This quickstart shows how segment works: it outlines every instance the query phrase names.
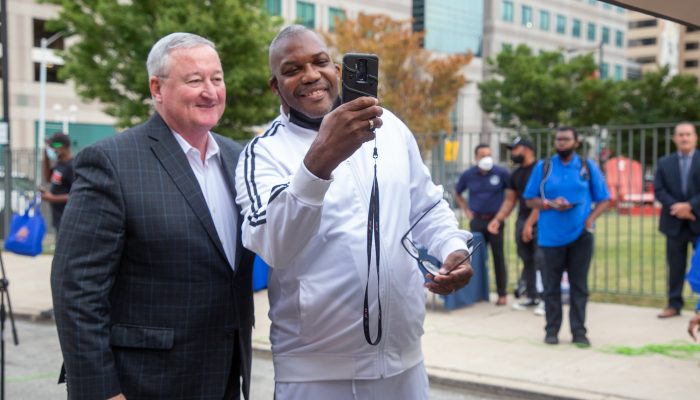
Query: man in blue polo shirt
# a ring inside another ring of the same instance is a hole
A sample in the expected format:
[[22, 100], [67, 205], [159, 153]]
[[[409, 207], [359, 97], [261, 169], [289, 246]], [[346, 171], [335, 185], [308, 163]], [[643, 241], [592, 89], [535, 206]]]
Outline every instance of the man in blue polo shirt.
[[610, 197], [605, 180], [600, 169], [590, 160], [583, 161], [575, 152], [579, 144], [578, 134], [572, 127], [559, 127], [556, 132], [554, 145], [557, 154], [549, 159], [540, 161], [534, 169], [524, 193], [527, 206], [540, 209], [538, 225], [538, 242], [545, 257], [543, 277], [546, 323], [545, 344], [558, 344], [558, 335], [562, 320], [562, 308], [560, 284], [564, 270], [567, 270], [570, 287], [570, 308], [569, 313], [570, 325], [573, 338], [572, 342], [582, 347], [590, 347], [590, 342], [586, 336], [585, 317], [588, 294], [587, 279], [594, 243], [593, 232], [596, 218], [607, 208]]
[[[459, 178], [455, 187], [454, 197], [457, 204], [470, 221], [470, 231], [475, 232], [481, 232], [486, 243], [490, 244], [494, 260], [494, 265], [498, 298], [496, 305], [506, 305], [506, 292], [507, 278], [504, 254], [503, 220], [497, 234], [490, 233], [487, 228], [489, 223], [497, 214], [504, 200], [504, 194], [509, 178], [509, 172], [504, 168], [494, 165], [489, 144], [479, 144], [475, 149], [475, 158], [477, 165], [470, 168], [463, 172]], [[462, 195], [463, 191], [468, 191], [468, 206]]]

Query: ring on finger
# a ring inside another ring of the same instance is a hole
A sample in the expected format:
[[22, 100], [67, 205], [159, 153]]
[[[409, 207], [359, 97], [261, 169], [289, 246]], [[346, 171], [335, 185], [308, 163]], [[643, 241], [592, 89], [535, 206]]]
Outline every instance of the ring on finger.
[[370, 130], [374, 130], [374, 125], [375, 127], [373, 119], [370, 119], [368, 120], [369, 124], [369, 128]]

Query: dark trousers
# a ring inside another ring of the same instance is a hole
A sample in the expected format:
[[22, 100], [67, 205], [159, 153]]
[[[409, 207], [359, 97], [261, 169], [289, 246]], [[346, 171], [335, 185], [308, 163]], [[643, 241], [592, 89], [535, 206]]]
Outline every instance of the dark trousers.
[[690, 244], [695, 248], [695, 236], [687, 229], [683, 229], [678, 236], [667, 236], [666, 245], [666, 255], [668, 267], [668, 306], [677, 310], [682, 310], [684, 303], [682, 295], [687, 265], [688, 255], [688, 245]]
[[472, 232], [480, 232], [484, 236], [485, 244], [489, 244], [493, 255], [497, 292], [499, 296], [505, 296], [506, 294], [507, 277], [504, 253], [504, 223], [501, 223], [498, 233], [494, 235], [488, 232], [487, 227], [490, 220], [485, 219], [475, 218], [470, 221], [470, 228]]
[[522, 241], [522, 233], [526, 218], [519, 218], [516, 222], [516, 228], [515, 232], [517, 249], [517, 253], [523, 262], [523, 268], [521, 272], [521, 281], [525, 283], [528, 298], [535, 299], [539, 297], [537, 292], [536, 281], [536, 271], [541, 268], [541, 252], [538, 247], [536, 239], [536, 232], [533, 228], [533, 239], [527, 243]]
[[241, 370], [240, 364], [241, 362], [241, 358], [238, 346], [240, 346], [238, 330], [235, 334], [234, 344], [233, 359], [228, 381], [224, 396], [224, 400], [239, 400], [241, 397], [241, 376], [240, 378]]
[[570, 287], [570, 306], [569, 315], [571, 331], [573, 335], [586, 333], [585, 322], [585, 316], [588, 294], [587, 278], [593, 251], [593, 235], [585, 229], [581, 236], [573, 242], [564, 246], [556, 247], [542, 247], [544, 258], [543, 280], [544, 286], [544, 295], [546, 318], [546, 325], [545, 329], [547, 334], [558, 334], [562, 321], [561, 282], [563, 272], [567, 270]]

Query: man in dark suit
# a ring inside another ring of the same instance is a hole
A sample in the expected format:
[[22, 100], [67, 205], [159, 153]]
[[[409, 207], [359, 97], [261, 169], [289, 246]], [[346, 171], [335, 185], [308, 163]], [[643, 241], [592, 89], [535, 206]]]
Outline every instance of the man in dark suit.
[[673, 141], [678, 151], [661, 159], [658, 164], [654, 182], [654, 187], [657, 200], [661, 202], [663, 206], [660, 219], [659, 230], [667, 236], [666, 247], [666, 253], [668, 268], [668, 305], [657, 317], [661, 318], [667, 318], [680, 315], [683, 304], [682, 292], [687, 264], [689, 244], [695, 245], [695, 240], [700, 233], [700, 222], [697, 217], [700, 216], [700, 153], [695, 151], [697, 144], [697, 135], [694, 127], [691, 123], [683, 122], [675, 126]]
[[156, 113], [145, 123], [82, 150], [76, 157], [76, 178], [64, 216], [54, 258], [51, 278], [56, 321], [64, 359], [69, 399], [239, 399], [241, 391], [248, 399], [253, 316], [252, 293], [252, 254], [241, 247], [239, 211], [235, 204], [234, 171], [241, 148], [231, 140], [210, 132], [223, 114], [226, 94], [221, 64], [213, 43], [196, 35], [176, 32], [157, 41], [148, 56], [149, 85]]

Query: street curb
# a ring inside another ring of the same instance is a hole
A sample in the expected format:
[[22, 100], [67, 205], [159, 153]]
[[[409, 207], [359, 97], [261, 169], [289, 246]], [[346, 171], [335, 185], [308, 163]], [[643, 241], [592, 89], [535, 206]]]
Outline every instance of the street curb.
[[[526, 381], [519, 381], [483, 375], [478, 375], [460, 371], [442, 370], [438, 368], [426, 366], [428, 377], [431, 384], [501, 397], [531, 400], [636, 400], [633, 398], [594, 392], [585, 392], [538, 383]], [[273, 354], [268, 346], [253, 344], [253, 354], [260, 357], [271, 359]]]

